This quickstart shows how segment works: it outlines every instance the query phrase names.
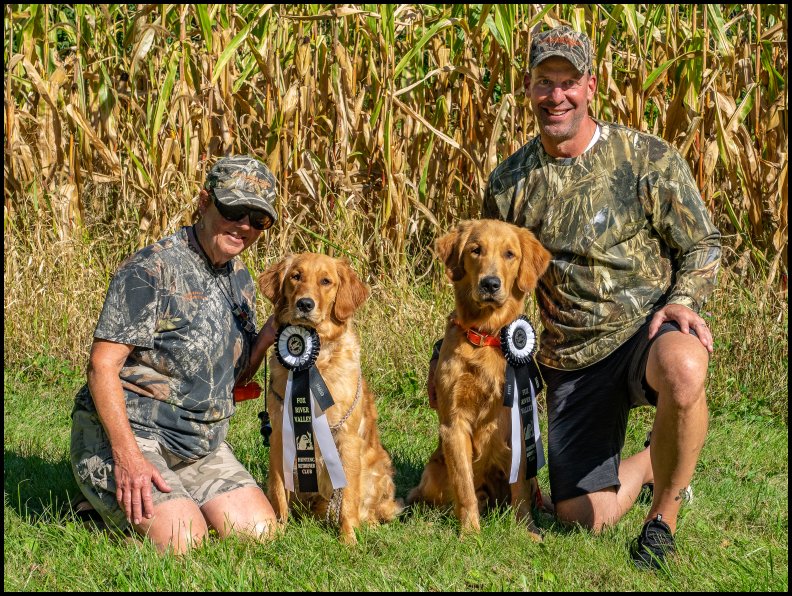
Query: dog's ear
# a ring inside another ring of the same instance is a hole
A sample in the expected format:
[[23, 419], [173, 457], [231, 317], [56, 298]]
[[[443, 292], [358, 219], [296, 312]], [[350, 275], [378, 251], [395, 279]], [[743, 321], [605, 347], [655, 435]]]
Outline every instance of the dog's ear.
[[455, 229], [435, 241], [435, 250], [437, 254], [444, 263], [446, 267], [446, 272], [449, 278], [455, 282], [460, 280], [465, 276], [464, 263], [462, 257], [462, 253], [467, 239], [472, 222], [468, 221], [463, 221]]
[[293, 259], [293, 256], [288, 256], [271, 266], [265, 271], [259, 275], [257, 279], [259, 288], [266, 298], [268, 298], [273, 305], [277, 305], [282, 296], [283, 283], [286, 272]]
[[520, 239], [522, 256], [518, 276], [517, 283], [520, 290], [526, 293], [534, 289], [539, 279], [548, 267], [552, 255], [547, 251], [530, 231], [524, 228], [520, 228], [518, 232]]
[[339, 277], [339, 284], [333, 309], [333, 314], [336, 319], [342, 322], [350, 318], [355, 311], [364, 303], [369, 294], [369, 289], [367, 285], [362, 282], [347, 260], [337, 260], [337, 270]]

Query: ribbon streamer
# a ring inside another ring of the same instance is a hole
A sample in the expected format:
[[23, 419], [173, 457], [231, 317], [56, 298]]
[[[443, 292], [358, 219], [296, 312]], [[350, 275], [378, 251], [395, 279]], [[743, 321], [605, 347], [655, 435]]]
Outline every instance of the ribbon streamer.
[[511, 394], [512, 398], [509, 405], [504, 398], [504, 405], [511, 409], [511, 445], [512, 453], [509, 484], [513, 484], [518, 478], [521, 454], [524, 444], [526, 451], [526, 478], [532, 478], [536, 476], [538, 471], [546, 464], [539, 425], [535, 386], [527, 371], [518, 371], [507, 364], [506, 383], [511, 388], [506, 394]]
[[324, 411], [335, 403], [319, 371], [314, 365], [319, 351], [319, 339], [315, 330], [293, 325], [281, 329], [276, 340], [279, 361], [289, 370], [285, 391], [282, 424], [283, 464], [284, 482], [286, 489], [295, 492], [294, 480], [295, 460], [297, 464], [299, 491], [304, 492], [318, 492], [318, 463], [316, 449], [317, 444], [334, 489], [346, 487], [346, 479], [341, 461]]
[[519, 468], [523, 445], [525, 449], [526, 461], [526, 478], [533, 478], [545, 463], [544, 453], [538, 421], [536, 394], [541, 388], [541, 379], [533, 359], [536, 343], [533, 327], [525, 316], [520, 316], [501, 330], [501, 347], [507, 362], [505, 376], [503, 405], [511, 409], [511, 446], [512, 452], [509, 484], [515, 483], [519, 476]]

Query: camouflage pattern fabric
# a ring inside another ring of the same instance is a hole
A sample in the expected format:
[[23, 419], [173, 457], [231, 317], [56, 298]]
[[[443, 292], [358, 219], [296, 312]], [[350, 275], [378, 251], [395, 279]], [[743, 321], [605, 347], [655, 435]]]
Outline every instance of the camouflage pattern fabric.
[[573, 159], [554, 158], [545, 153], [538, 135], [502, 163], [491, 174], [482, 207], [482, 217], [498, 218], [530, 229], [554, 257], [538, 285], [537, 295], [544, 327], [538, 359], [544, 364], [559, 369], [579, 369], [604, 358], [632, 336], [654, 311], [669, 303], [682, 304], [697, 312], [714, 288], [721, 254], [720, 235], [710, 219], [686, 161], [664, 140], [611, 123], [598, 122], [602, 136], [590, 150]]
[[533, 37], [529, 56], [529, 67], [532, 69], [546, 59], [555, 56], [567, 59], [581, 74], [592, 72], [593, 54], [591, 42], [587, 35], [577, 32], [566, 26], [561, 26], [540, 33]]
[[[163, 448], [158, 441], [137, 436], [136, 442], [146, 460], [155, 467], [171, 489], [168, 493], [161, 492], [152, 482], [151, 489], [152, 500], [155, 507], [169, 500], [184, 498], [193, 500], [200, 507], [221, 494], [244, 487], [258, 486], [255, 480], [235, 457], [229, 445], [225, 442], [221, 443], [215, 451], [195, 462], [187, 462]], [[82, 493], [109, 526], [124, 531], [129, 524], [124, 511], [117, 501], [113, 458], [110, 444], [96, 412], [79, 411], [74, 412], [71, 439], [71, 463], [75, 478]]]
[[207, 174], [204, 188], [209, 191], [213, 191], [216, 197], [224, 204], [230, 206], [245, 206], [257, 209], [262, 209], [272, 217], [273, 222], [277, 222], [277, 213], [274, 207], [276, 196], [276, 180], [268, 168], [256, 158], [245, 155], [220, 158]]
[[[235, 412], [232, 391], [236, 377], [248, 366], [254, 334], [245, 332], [240, 321], [232, 314], [232, 302], [238, 304], [255, 327], [255, 287], [246, 267], [238, 257], [218, 269], [212, 266], [195, 238], [192, 227], [185, 227], [175, 234], [141, 250], [123, 262], [111, 281], [93, 337], [135, 346], [120, 373], [129, 421], [135, 435], [159, 440], [170, 451], [186, 460], [196, 460], [215, 450], [226, 438], [229, 417]], [[75, 410], [95, 411], [93, 401], [86, 384], [75, 398]]]

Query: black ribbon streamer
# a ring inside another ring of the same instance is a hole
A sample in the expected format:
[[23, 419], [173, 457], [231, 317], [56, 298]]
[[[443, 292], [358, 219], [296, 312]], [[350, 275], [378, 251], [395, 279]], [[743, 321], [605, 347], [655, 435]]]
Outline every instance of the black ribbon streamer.
[[314, 446], [315, 439], [311, 422], [310, 399], [310, 386], [308, 370], [294, 372], [292, 381], [291, 392], [292, 413], [296, 448], [297, 475], [300, 492], [318, 492], [317, 466], [316, 457]]
[[533, 358], [534, 347], [528, 348], [528, 353], [523, 352], [528, 344], [529, 336], [533, 336], [533, 328], [526, 317], [522, 316], [501, 330], [501, 345], [506, 361], [506, 365], [503, 401], [504, 407], [511, 408], [515, 405], [513, 400], [517, 399], [523, 431], [526, 459], [526, 478], [534, 478], [538, 471], [538, 458], [533, 421], [533, 410], [532, 387], [535, 396], [542, 388], [541, 376]]
[[[335, 403], [315, 363], [318, 356], [320, 343], [318, 335], [314, 329], [295, 326], [287, 326], [280, 329], [276, 338], [276, 352], [278, 359], [284, 367], [292, 371], [291, 400], [296, 452], [298, 485], [301, 492], [318, 492], [316, 453], [314, 447], [316, 441], [311, 416], [310, 401], [312, 393], [323, 413]], [[309, 348], [298, 329], [307, 330], [310, 337], [311, 352], [307, 353]], [[280, 349], [285, 343], [289, 354], [282, 354]], [[281, 341], [282, 334], [286, 334], [285, 341]]]
[[[533, 363], [517, 367], [507, 363], [505, 376], [503, 405], [509, 408], [513, 407], [515, 397], [519, 400], [518, 402], [522, 425], [526, 457], [526, 478], [532, 478], [536, 476], [538, 471], [538, 460], [533, 422], [533, 402], [531, 392], [532, 379], [531, 368], [536, 368]], [[515, 386], [518, 394], [515, 396]], [[537, 391], [534, 384], [534, 393]]]

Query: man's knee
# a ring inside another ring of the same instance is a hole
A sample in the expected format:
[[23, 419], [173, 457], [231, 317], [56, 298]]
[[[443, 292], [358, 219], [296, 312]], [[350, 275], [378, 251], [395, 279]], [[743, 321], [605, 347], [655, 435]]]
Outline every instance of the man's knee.
[[608, 489], [562, 501], [555, 503], [555, 510], [557, 518], [564, 523], [577, 524], [596, 533], [600, 532], [605, 526], [612, 525], [618, 518], [616, 495], [615, 489]]
[[663, 400], [672, 400], [677, 407], [685, 409], [697, 405], [704, 397], [709, 359], [707, 350], [695, 336], [678, 333], [670, 333], [659, 338], [650, 355], [646, 373], [647, 379]]

